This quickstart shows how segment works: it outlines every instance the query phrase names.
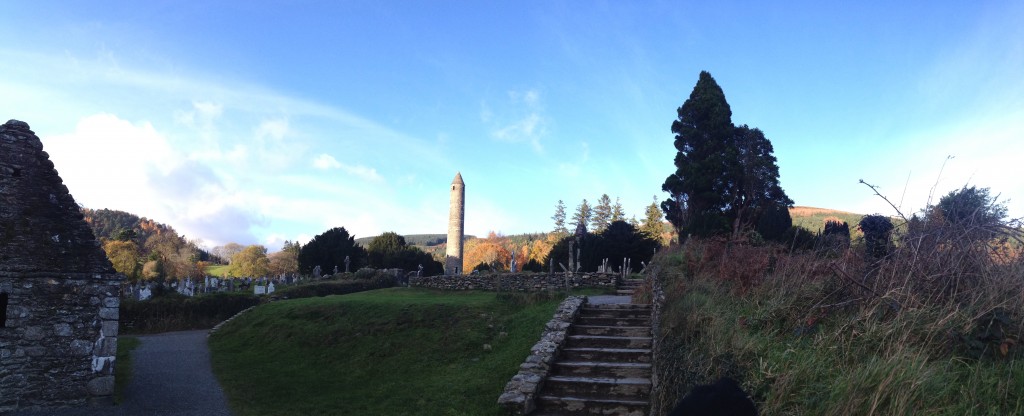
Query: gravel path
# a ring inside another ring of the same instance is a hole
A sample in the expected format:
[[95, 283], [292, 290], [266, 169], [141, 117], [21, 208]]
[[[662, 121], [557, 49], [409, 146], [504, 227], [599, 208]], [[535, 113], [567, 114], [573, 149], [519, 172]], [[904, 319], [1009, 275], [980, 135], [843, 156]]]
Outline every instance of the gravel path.
[[95, 416], [106, 415], [127, 416], [142, 415], [165, 416], [231, 416], [224, 393], [212, 372], [206, 330], [138, 336], [142, 343], [131, 353], [133, 372], [132, 378], [124, 393], [125, 402], [114, 407], [50, 409], [36, 412], [17, 412], [15, 416]]

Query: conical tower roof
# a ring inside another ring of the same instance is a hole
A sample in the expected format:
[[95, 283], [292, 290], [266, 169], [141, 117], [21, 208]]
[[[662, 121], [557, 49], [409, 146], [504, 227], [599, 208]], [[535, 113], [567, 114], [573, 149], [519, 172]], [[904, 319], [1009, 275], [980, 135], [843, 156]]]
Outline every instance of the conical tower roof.
[[78, 273], [107, 274], [101, 278], [116, 278], [115, 272], [85, 221], [75, 201], [59, 176], [38, 138], [25, 122], [11, 120], [0, 126], [0, 274], [45, 273]]
[[463, 178], [462, 180], [461, 172], [457, 172], [457, 173], [452, 183], [453, 184], [460, 184], [464, 185]]

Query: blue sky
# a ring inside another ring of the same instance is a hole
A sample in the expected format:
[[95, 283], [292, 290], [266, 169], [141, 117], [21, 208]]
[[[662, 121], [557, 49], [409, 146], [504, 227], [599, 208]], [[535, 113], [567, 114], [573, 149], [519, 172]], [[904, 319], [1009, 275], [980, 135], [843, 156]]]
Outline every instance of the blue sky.
[[907, 213], [922, 209], [932, 191], [938, 197], [964, 184], [990, 187], [1010, 201], [1011, 215], [1023, 216], [1024, 94], [1024, 5], [1019, 2], [787, 2], [783, 5], [745, 2], [575, 2], [557, 1], [476, 2], [179, 2], [175, 1], [89, 2], [6, 1], [0, 28], [0, 118], [26, 120], [38, 135], [76, 200], [87, 207], [119, 209], [164, 222], [210, 246], [233, 242], [278, 248], [285, 239], [302, 241], [337, 225], [361, 237], [392, 230], [404, 234], [445, 232], [449, 184], [458, 170], [466, 181], [466, 229], [473, 234], [548, 231], [559, 198], [572, 209], [585, 197], [592, 202], [604, 193], [620, 198], [628, 215], [640, 217], [674, 167], [671, 124], [703, 69], [715, 76], [732, 107], [734, 123], [761, 128], [776, 147], [783, 187], [797, 204], [868, 213], [893, 213], [859, 179], [874, 183]]

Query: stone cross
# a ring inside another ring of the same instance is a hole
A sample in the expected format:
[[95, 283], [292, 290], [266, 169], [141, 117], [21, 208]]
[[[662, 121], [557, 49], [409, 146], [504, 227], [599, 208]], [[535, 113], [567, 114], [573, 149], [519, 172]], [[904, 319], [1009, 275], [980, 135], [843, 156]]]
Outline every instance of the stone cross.
[[345, 268], [345, 273], [349, 273], [350, 271], [350, 257], [348, 256], [346, 256], [344, 260]]
[[419, 263], [417, 272], [416, 276], [418, 277], [421, 277], [422, 275], [423, 268], [422, 264], [420, 264]]

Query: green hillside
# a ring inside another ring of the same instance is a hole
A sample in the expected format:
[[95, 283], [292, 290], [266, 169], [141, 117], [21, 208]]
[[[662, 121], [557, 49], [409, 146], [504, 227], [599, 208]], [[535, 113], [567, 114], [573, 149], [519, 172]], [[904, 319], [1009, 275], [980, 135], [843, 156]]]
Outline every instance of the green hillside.
[[805, 229], [812, 232], [821, 232], [827, 219], [836, 219], [847, 222], [853, 232], [863, 215], [849, 212], [822, 208], [798, 206], [790, 208], [790, 214], [794, 225]]
[[213, 365], [237, 416], [260, 415], [503, 415], [495, 400], [527, 354], [561, 299], [544, 299], [529, 295], [497, 297], [494, 293], [456, 293], [407, 288], [393, 288], [340, 296], [279, 301], [263, 305], [230, 322], [210, 338]]

